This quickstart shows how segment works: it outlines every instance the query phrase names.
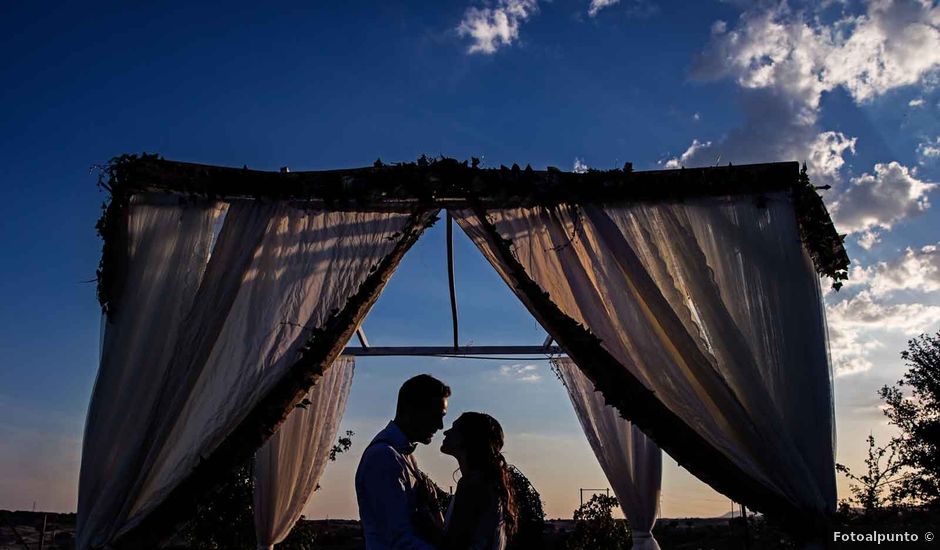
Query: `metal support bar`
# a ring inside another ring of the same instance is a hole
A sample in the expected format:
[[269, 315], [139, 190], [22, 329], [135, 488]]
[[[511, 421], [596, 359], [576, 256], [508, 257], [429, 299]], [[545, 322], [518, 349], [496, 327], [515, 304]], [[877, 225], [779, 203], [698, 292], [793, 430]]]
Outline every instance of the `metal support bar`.
[[356, 329], [356, 335], [360, 343], [363, 348], [368, 348], [369, 344], [364, 331], [361, 326]]
[[553, 343], [554, 339], [551, 335], [548, 335], [543, 343], [543, 347], [548, 347]]
[[453, 240], [453, 218], [448, 210], [446, 217], [447, 264], [451, 308], [453, 327], [453, 345], [455, 349], [459, 347], [458, 314], [457, 307], [455, 285], [454, 257]]
[[588, 488], [581, 488], [579, 489], [581, 505], [582, 507], [584, 504], [584, 492], [587, 491], [594, 493], [605, 492], [608, 497], [610, 496], [610, 488], [600, 488], [596, 489]]
[[564, 354], [563, 350], [557, 346], [548, 347], [538, 346], [467, 346], [463, 347], [441, 346], [410, 347], [405, 346], [386, 346], [382, 347], [348, 347], [344, 349], [343, 355], [360, 356], [435, 356], [466, 355], [535, 355]]

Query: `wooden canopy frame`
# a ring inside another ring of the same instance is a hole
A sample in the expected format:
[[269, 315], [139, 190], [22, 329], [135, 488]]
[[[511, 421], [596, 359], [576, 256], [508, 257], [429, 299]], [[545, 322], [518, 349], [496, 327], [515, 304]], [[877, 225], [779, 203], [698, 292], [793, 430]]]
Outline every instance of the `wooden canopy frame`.
[[800, 166], [795, 162], [786, 162], [705, 168], [635, 171], [629, 162], [621, 169], [566, 172], [550, 167], [546, 170], [519, 167], [479, 168], [476, 159], [470, 163], [447, 158], [433, 159], [423, 157], [414, 163], [385, 164], [378, 160], [372, 167], [333, 170], [293, 172], [284, 167], [278, 172], [214, 166], [165, 160], [153, 155], [125, 155], [100, 168], [99, 183], [114, 195], [125, 196], [140, 192], [163, 192], [228, 199], [283, 199], [326, 204], [332, 210], [370, 210], [409, 209], [416, 203], [437, 208], [462, 208], [474, 204], [501, 208], [536, 205], [549, 206], [564, 203], [682, 200], [695, 197], [766, 193], [796, 189], [802, 184]]
[[[638, 379], [621, 367], [588, 330], [563, 313], [536, 284], [513, 255], [509, 244], [486, 219], [486, 209], [567, 204], [681, 201], [692, 197], [750, 195], [760, 204], [770, 192], [791, 193], [803, 242], [819, 273], [833, 279], [836, 289], [847, 276], [848, 256], [821, 199], [797, 162], [658, 171], [634, 172], [629, 164], [617, 170], [570, 173], [551, 168], [541, 171], [516, 166], [485, 169], [472, 162], [422, 158], [414, 163], [388, 165], [377, 161], [372, 167], [310, 172], [270, 172], [168, 161], [155, 156], [125, 156], [102, 168], [99, 184], [112, 195], [97, 228], [104, 241], [98, 292], [104, 312], [112, 313], [123, 275], [118, 269], [129, 198], [138, 193], [161, 192], [178, 195], [182, 201], [192, 196], [220, 199], [289, 200], [313, 207], [352, 211], [401, 210], [412, 214], [391, 254], [378, 265], [347, 303], [312, 334], [299, 359], [235, 429], [160, 505], [117, 537], [116, 547], [145, 547], [193, 513], [196, 497], [214, 486], [230, 468], [251, 457], [340, 353], [359, 355], [433, 355], [540, 354], [568, 353], [610, 403], [694, 474], [719, 491], [756, 510], [792, 521], [805, 533], [822, 528], [817, 517], [811, 517], [758, 484], [750, 482], [740, 469], [664, 406]], [[449, 258], [454, 336], [453, 346], [414, 348], [371, 348], [359, 326], [405, 253], [434, 220], [438, 208], [471, 209], [483, 223], [483, 231], [510, 272], [512, 282], [526, 306], [551, 336], [542, 346], [488, 347], [458, 347], [451, 251]], [[357, 330], [361, 347], [342, 348]]]

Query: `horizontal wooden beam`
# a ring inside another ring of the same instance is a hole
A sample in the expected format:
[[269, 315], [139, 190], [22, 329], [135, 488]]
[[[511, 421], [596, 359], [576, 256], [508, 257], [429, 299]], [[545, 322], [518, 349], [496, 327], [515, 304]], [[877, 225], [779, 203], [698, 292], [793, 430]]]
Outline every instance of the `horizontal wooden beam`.
[[681, 200], [689, 197], [763, 193], [791, 189], [799, 183], [799, 163], [792, 162], [634, 172], [632, 168], [589, 171], [585, 173], [565, 172], [552, 168], [541, 170], [518, 167], [481, 168], [451, 159], [421, 159], [417, 162], [336, 170], [296, 172], [277, 172], [205, 165], [165, 160], [154, 156], [122, 156], [104, 168], [102, 182], [113, 193], [131, 194], [143, 191], [159, 191], [182, 194], [208, 196], [221, 199], [260, 198], [323, 202], [335, 210], [413, 208], [413, 201], [444, 208], [467, 207], [467, 197], [473, 197], [476, 202], [504, 207], [571, 203], [663, 200], [671, 198]]
[[537, 346], [466, 346], [462, 347], [446, 346], [435, 346], [413, 347], [404, 346], [364, 347], [346, 347], [342, 355], [359, 356], [447, 356], [462, 355], [475, 356], [498, 355], [556, 355], [565, 353], [559, 346]]

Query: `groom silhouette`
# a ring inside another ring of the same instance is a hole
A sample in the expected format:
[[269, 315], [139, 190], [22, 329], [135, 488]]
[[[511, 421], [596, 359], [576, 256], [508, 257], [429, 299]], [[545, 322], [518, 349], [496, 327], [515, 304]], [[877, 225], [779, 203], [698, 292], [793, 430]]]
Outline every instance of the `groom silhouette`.
[[390, 550], [395, 549], [434, 550], [433, 546], [420, 537], [413, 519], [420, 505], [433, 497], [429, 479], [419, 469], [413, 453], [417, 443], [429, 444], [437, 431], [443, 428], [443, 418], [446, 414], [451, 388], [428, 374], [421, 374], [406, 381], [399, 390], [395, 417], [372, 441], [363, 453], [356, 473], [355, 482], [360, 518], [367, 550]]

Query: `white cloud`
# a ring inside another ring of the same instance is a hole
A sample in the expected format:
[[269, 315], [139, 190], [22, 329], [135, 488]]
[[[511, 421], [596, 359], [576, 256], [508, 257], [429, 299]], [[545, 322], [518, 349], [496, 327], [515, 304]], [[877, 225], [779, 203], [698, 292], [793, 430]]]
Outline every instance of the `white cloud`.
[[841, 376], [863, 372], [872, 368], [871, 354], [882, 347], [885, 334], [898, 334], [909, 337], [935, 328], [940, 321], [940, 306], [911, 303], [888, 303], [884, 298], [867, 289], [851, 297], [827, 306], [827, 315], [830, 334], [830, 350], [836, 375]]
[[[940, 7], [929, 0], [912, 0], [902, 1], [879, 0], [870, 2], [868, 14], [855, 18], [847, 18], [833, 28], [832, 43], [825, 59], [822, 80], [830, 88], [840, 85], [846, 88], [856, 100], [865, 101], [894, 88], [918, 83], [940, 65]], [[840, 25], [851, 29], [846, 36]]]
[[864, 372], [871, 370], [875, 365], [868, 359], [862, 356], [851, 356], [842, 361], [836, 369], [835, 376], [838, 377], [847, 376]]
[[921, 333], [940, 321], [940, 306], [917, 303], [887, 303], [885, 299], [868, 290], [863, 290], [854, 296], [831, 305], [828, 309], [829, 323], [841, 329], [879, 329], [897, 331], [909, 336]]
[[669, 159], [665, 162], [665, 168], [670, 169], [677, 169], [693, 162], [701, 151], [706, 150], [713, 144], [709, 141], [701, 142], [697, 139], [694, 139], [693, 142], [685, 152], [680, 157], [676, 157]]
[[578, 173], [585, 173], [589, 170], [589, 166], [585, 163], [584, 163], [582, 159], [576, 157], [574, 161], [573, 172]]
[[857, 244], [865, 250], [870, 250], [877, 244], [881, 242], [880, 234], [876, 230], [870, 229], [869, 230], [863, 231], [861, 235], [857, 240]]
[[903, 255], [892, 260], [879, 262], [873, 266], [856, 268], [852, 270], [850, 279], [855, 284], [867, 284], [874, 294], [881, 295], [900, 290], [911, 290], [925, 292], [940, 291], [940, 241], [936, 244], [924, 246], [919, 249], [907, 248]]
[[466, 10], [463, 18], [456, 30], [459, 36], [472, 38], [472, 42], [468, 49], [468, 53], [494, 54], [501, 46], [508, 46], [518, 39], [520, 25], [539, 9], [537, 0], [500, 0], [494, 8], [487, 7], [483, 8], [471, 7]]
[[700, 113], [696, 112], [695, 112], [692, 117], [694, 121], [699, 121], [701, 120], [701, 116]]
[[875, 0], [868, 3], [867, 13], [856, 16], [848, 15], [828, 25], [790, 10], [785, 2], [773, 8], [749, 10], [742, 15], [736, 28], [728, 32], [726, 25], [712, 25], [712, 46], [698, 61], [695, 74], [702, 78], [733, 77], [744, 88], [772, 88], [785, 91], [792, 97], [801, 98], [807, 108], [816, 109], [822, 93], [840, 87], [846, 89], [856, 101], [864, 102], [895, 88], [920, 82], [940, 66], [940, 8], [925, 0]]
[[621, 0], [592, 0], [589, 7], [588, 14], [592, 17], [596, 16], [599, 11], [604, 8], [617, 4]]
[[917, 98], [909, 101], [908, 106], [913, 107], [921, 107], [925, 104], [925, 100], [922, 98]]
[[844, 155], [848, 152], [854, 155], [857, 138], [848, 138], [842, 132], [828, 131], [817, 134], [815, 140], [810, 144], [807, 162], [808, 170], [812, 170], [817, 176], [826, 179], [836, 178], [844, 164]]
[[[651, 17], [659, 12], [659, 6], [650, 0], [627, 0], [624, 6], [617, 11], [629, 17], [644, 18]], [[599, 11], [606, 8], [620, 3], [620, 0], [591, 0], [588, 12], [589, 16], [595, 17]]]
[[828, 315], [830, 354], [836, 376], [843, 376], [860, 373], [872, 369], [874, 365], [869, 358], [870, 354], [882, 346], [880, 342], [874, 338], [862, 336], [862, 330], [856, 327], [843, 327], [834, 314], [831, 311]]
[[[905, 216], [919, 212], [927, 204], [896, 195], [894, 202], [884, 195], [890, 190], [887, 180], [877, 187], [878, 175], [860, 178], [842, 198], [841, 174], [847, 156], [855, 153], [856, 137], [819, 128], [821, 95], [841, 87], [858, 103], [867, 102], [895, 88], [918, 84], [928, 86], [940, 72], [940, 8], [931, 2], [912, 0], [870, 0], [861, 15], [844, 15], [827, 24], [818, 13], [792, 10], [786, 2], [752, 4], [733, 25], [720, 20], [712, 23], [710, 44], [693, 64], [692, 77], [700, 80], [733, 79], [739, 86], [745, 122], [707, 147], [700, 147], [677, 159], [670, 159], [672, 166], [712, 165], [720, 154], [722, 162], [746, 163], [791, 160], [805, 161], [814, 183], [834, 185], [826, 199], [839, 199], [843, 206], [843, 217], [859, 230], [881, 227], [883, 231]], [[891, 182], [900, 184], [900, 165], [891, 162], [887, 177], [897, 176]], [[933, 153], [930, 142], [922, 148], [922, 159]], [[873, 234], [862, 241], [872, 246], [877, 240]], [[915, 195], [920, 188], [908, 181]], [[877, 200], [875, 204], [865, 205], [867, 199]]]
[[933, 140], [926, 140], [920, 143], [917, 148], [917, 153], [919, 157], [919, 163], [924, 164], [940, 158], [940, 135]]
[[889, 163], [875, 165], [873, 174], [866, 173], [851, 180], [851, 184], [833, 204], [831, 209], [839, 230], [850, 232], [862, 231], [877, 227], [890, 229], [894, 223], [904, 218], [921, 213], [930, 206], [926, 194], [937, 185], [917, 178], [916, 170], [911, 170], [897, 162], [893, 161]]
[[537, 365], [528, 365], [517, 364], [513, 365], [505, 365], [500, 367], [500, 376], [521, 382], [531, 383], [540, 381], [543, 378]]
[[803, 124], [798, 117], [792, 116], [794, 105], [791, 100], [770, 90], [749, 91], [745, 96], [743, 105], [746, 115], [745, 126], [734, 129], [719, 143], [695, 139], [688, 149], [678, 158], [669, 159], [666, 163], [667, 168], [702, 166], [713, 166], [720, 157], [721, 162], [752, 163], [787, 160], [806, 161], [809, 172], [815, 183], [836, 185], [839, 172], [845, 162], [844, 156], [855, 152], [856, 139], [834, 131], [818, 132], [814, 125]]

